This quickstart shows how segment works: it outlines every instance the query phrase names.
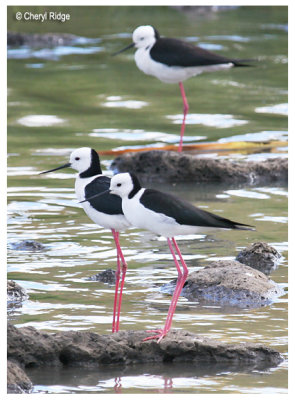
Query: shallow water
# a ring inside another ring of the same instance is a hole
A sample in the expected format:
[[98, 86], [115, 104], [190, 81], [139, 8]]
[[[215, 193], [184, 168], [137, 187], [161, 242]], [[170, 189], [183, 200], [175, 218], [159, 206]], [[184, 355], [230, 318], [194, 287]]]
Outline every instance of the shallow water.
[[[20, 308], [9, 309], [9, 320], [17, 326], [31, 326], [51, 332], [70, 329], [91, 330], [101, 334], [110, 332], [114, 286], [87, 280], [89, 276], [109, 268], [115, 268], [116, 258], [111, 232], [93, 225], [75, 199], [73, 171], [56, 172], [45, 176], [38, 176], [38, 172], [64, 164], [71, 150], [83, 146], [94, 147], [97, 151], [155, 144], [177, 143], [180, 125], [181, 99], [177, 86], [164, 84], [137, 71], [131, 52], [112, 58], [109, 54], [128, 44], [136, 19], [137, 25], [151, 22], [167, 36], [182, 37], [225, 55], [234, 55], [238, 58], [260, 58], [257, 67], [206, 74], [185, 82], [190, 108], [185, 141], [287, 140], [287, 60], [286, 7], [245, 7], [200, 18], [186, 16], [168, 7], [83, 7], [71, 9], [71, 22], [66, 24], [19, 23], [9, 18], [9, 30], [43, 32], [62, 31], [76, 34], [80, 39], [73, 45], [47, 49], [18, 48], [8, 49], [8, 196], [8, 233], [9, 277], [26, 288], [29, 298]], [[214, 306], [201, 306], [181, 298], [173, 320], [173, 327], [230, 342], [251, 341], [271, 346], [287, 357], [287, 188], [283, 186], [235, 187], [192, 184], [161, 185], [161, 189], [178, 195], [205, 209], [238, 221], [256, 226], [256, 232], [222, 232], [178, 238], [179, 244], [190, 271], [200, 268], [212, 260], [233, 259], [239, 251], [253, 241], [261, 240], [271, 244], [283, 254], [283, 259], [270, 277], [284, 289], [286, 294], [267, 307], [251, 310], [229, 310]], [[68, 393], [287, 393], [287, 361], [278, 367], [262, 371], [203, 368], [197, 370], [189, 365], [118, 367], [107, 368], [96, 373], [65, 368], [49, 374], [44, 371], [29, 371], [35, 384], [34, 392]], [[177, 276], [165, 239], [137, 229], [131, 229], [121, 234], [121, 242], [128, 266], [121, 318], [121, 329], [150, 329], [163, 326], [171, 298], [158, 288]], [[259, 159], [287, 156], [285, 147], [257, 153], [208, 154], [212, 157]], [[22, 240], [37, 240], [45, 245], [44, 251], [16, 251], [14, 245]], [[110, 158], [102, 156], [102, 165], [109, 176]], [[10, 7], [7, 15], [12, 16], [17, 7]]]

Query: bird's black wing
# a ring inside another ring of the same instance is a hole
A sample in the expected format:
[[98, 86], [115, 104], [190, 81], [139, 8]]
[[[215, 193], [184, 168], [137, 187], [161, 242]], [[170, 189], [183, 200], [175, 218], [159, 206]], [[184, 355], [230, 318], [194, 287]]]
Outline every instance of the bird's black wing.
[[199, 66], [206, 66], [227, 63], [232, 63], [237, 66], [247, 66], [238, 60], [230, 59], [211, 52], [178, 39], [168, 38], [159, 38], [151, 49], [150, 54], [153, 60], [170, 66], [188, 67]]
[[196, 207], [184, 200], [179, 199], [172, 195], [151, 189], [146, 189], [140, 199], [140, 202], [146, 207], [158, 213], [161, 213], [175, 219], [178, 224], [185, 225], [233, 229], [253, 230], [253, 228], [248, 225], [238, 223], [203, 210]]
[[[106, 193], [98, 197], [88, 200], [91, 206], [98, 211], [111, 215], [123, 214], [122, 206], [122, 202], [120, 197], [116, 195]], [[99, 176], [92, 181], [87, 185], [85, 187], [85, 197], [86, 199], [90, 197], [95, 195], [108, 190], [110, 186], [110, 178], [105, 176]]]

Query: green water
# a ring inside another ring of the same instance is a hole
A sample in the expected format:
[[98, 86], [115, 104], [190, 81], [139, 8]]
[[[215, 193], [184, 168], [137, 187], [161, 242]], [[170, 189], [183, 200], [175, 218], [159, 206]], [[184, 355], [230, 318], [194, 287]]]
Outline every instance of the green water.
[[[168, 7], [8, 7], [8, 30], [33, 33], [64, 32], [95, 40], [64, 47], [46, 48], [9, 48], [8, 53], [8, 203], [9, 277], [26, 288], [30, 298], [20, 307], [9, 311], [9, 320], [18, 326], [31, 326], [51, 332], [69, 329], [89, 329], [101, 334], [110, 332], [114, 286], [85, 280], [92, 274], [115, 267], [116, 257], [111, 233], [94, 225], [77, 203], [74, 192], [74, 172], [66, 171], [39, 177], [38, 172], [66, 163], [70, 151], [85, 145], [100, 151], [132, 146], [177, 143], [180, 127], [177, 116], [183, 111], [178, 85], [167, 85], [141, 73], [133, 61], [133, 51], [112, 58], [110, 54], [128, 44], [134, 27], [143, 24], [153, 24], [165, 36], [185, 38], [226, 56], [258, 59], [254, 67], [204, 74], [184, 83], [190, 107], [186, 135], [187, 142], [227, 140], [285, 140], [287, 133], [286, 105], [287, 101], [287, 7], [242, 7], [229, 11], [198, 16], [184, 14]], [[179, 244], [190, 271], [198, 269], [212, 260], [234, 258], [240, 249], [257, 240], [266, 241], [283, 253], [283, 260], [270, 277], [287, 291], [287, 188], [282, 186], [230, 187], [192, 184], [161, 185], [161, 189], [178, 195], [205, 209], [236, 220], [256, 226], [257, 232], [219, 232], [213, 235], [180, 238]], [[161, 368], [111, 369], [102, 374], [82, 375], [80, 381], [69, 371], [58, 372], [48, 379], [48, 373], [34, 373], [35, 392], [64, 393], [113, 393], [119, 390], [123, 393], [155, 393], [163, 391], [174, 393], [285, 393], [287, 385], [287, 366], [286, 361], [278, 367], [265, 371], [201, 371], [193, 373], [189, 368], [170, 366], [169, 373]], [[128, 265], [120, 329], [150, 329], [163, 326], [171, 298], [159, 290], [159, 286], [175, 277], [176, 273], [165, 241], [148, 232], [132, 229], [121, 234], [121, 243]], [[287, 356], [287, 294], [263, 309], [227, 311], [218, 307], [204, 307], [181, 298], [173, 322], [173, 327], [227, 341], [253, 341], [275, 348]], [[41, 13], [48, 9], [71, 13], [70, 21], [63, 23], [18, 22], [14, 18], [15, 12], [29, 10]], [[213, 154], [209, 156], [256, 160], [286, 155], [286, 147], [258, 153]], [[15, 251], [13, 244], [31, 238], [46, 245], [44, 252]], [[111, 157], [102, 157], [103, 168], [108, 175]]]

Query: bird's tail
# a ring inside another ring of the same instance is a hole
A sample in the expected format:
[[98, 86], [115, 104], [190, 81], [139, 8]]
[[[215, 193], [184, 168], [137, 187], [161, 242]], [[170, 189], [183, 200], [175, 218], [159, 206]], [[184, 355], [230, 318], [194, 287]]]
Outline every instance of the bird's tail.
[[257, 63], [258, 60], [256, 59], [237, 59], [232, 61], [236, 68], [237, 67], [252, 67], [256, 64], [253, 63]]
[[240, 223], [237, 223], [233, 222], [234, 226], [234, 229], [245, 230], [255, 231], [256, 230], [254, 226], [249, 225]]

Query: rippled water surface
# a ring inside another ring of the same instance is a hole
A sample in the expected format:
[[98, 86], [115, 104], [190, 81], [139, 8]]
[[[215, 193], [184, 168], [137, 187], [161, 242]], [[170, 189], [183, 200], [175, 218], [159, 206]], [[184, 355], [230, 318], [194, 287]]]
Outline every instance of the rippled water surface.
[[[52, 48], [17, 47], [8, 49], [8, 253], [9, 257], [8, 278], [16, 281], [27, 290], [29, 297], [21, 307], [9, 308], [9, 320], [18, 327], [31, 326], [50, 332], [62, 330], [91, 330], [100, 334], [110, 333], [111, 327], [114, 286], [87, 280], [92, 275], [109, 268], [115, 268], [116, 256], [111, 232], [98, 227], [89, 220], [75, 198], [73, 170], [63, 170], [41, 177], [38, 172], [64, 164], [73, 149], [84, 146], [92, 147], [99, 151], [147, 145], [177, 143], [180, 128], [182, 104], [177, 85], [166, 85], [137, 71], [131, 51], [113, 58], [109, 55], [129, 43], [132, 31], [137, 25], [151, 23], [167, 36], [179, 37], [225, 55], [258, 60], [255, 67], [213, 73], [190, 79], [185, 85], [190, 106], [185, 140], [191, 143], [211, 141], [287, 141], [287, 7], [242, 7], [227, 11], [199, 16], [183, 14], [169, 7], [100, 7], [60, 8], [72, 14], [70, 22], [62, 24], [21, 23], [12, 17], [19, 7], [10, 7], [8, 11], [8, 30], [32, 32], [68, 32], [76, 35], [78, 39], [70, 46], [56, 46]], [[250, 341], [273, 347], [287, 357], [287, 186], [240, 186], [202, 185], [194, 182], [184, 184], [161, 185], [161, 189], [179, 196], [207, 210], [235, 220], [257, 226], [255, 232], [218, 232], [208, 235], [193, 235], [177, 239], [190, 271], [197, 270], [213, 260], [234, 259], [240, 250], [255, 241], [266, 241], [282, 253], [283, 259], [270, 276], [286, 293], [269, 306], [252, 310], [223, 309], [217, 306], [202, 306], [180, 297], [172, 327], [230, 342]], [[279, 366], [264, 371], [217, 369], [211, 366], [169, 365], [164, 368], [160, 365], [106, 368], [102, 371], [84, 371], [66, 368], [54, 371], [29, 371], [34, 383], [34, 393], [245, 393], [252, 394], [287, 393], [287, 360]], [[131, 229], [121, 234], [121, 242], [128, 266], [121, 318], [121, 329], [151, 329], [164, 324], [171, 297], [159, 289], [177, 275], [165, 239], [137, 229]], [[235, 159], [261, 160], [272, 157], [287, 157], [286, 145], [257, 152], [210, 153], [205, 156]], [[35, 251], [16, 250], [16, 245], [23, 240], [36, 240], [45, 246], [43, 250]], [[104, 172], [110, 176], [110, 157], [101, 157]]]

